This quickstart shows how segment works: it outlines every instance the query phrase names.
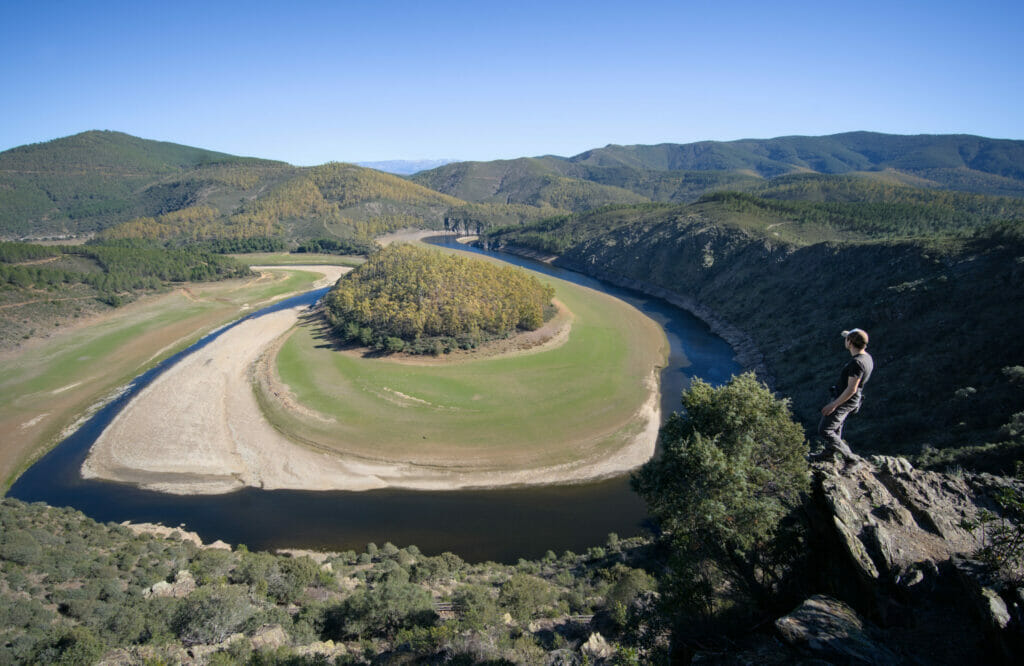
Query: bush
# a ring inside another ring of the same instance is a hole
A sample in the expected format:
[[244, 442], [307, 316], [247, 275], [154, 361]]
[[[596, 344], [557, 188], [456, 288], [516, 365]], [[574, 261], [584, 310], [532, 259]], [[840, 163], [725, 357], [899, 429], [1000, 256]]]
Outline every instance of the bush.
[[787, 400], [778, 399], [750, 373], [731, 378], [729, 383], [717, 389], [697, 379], [681, 397], [685, 412], [672, 414], [661, 430], [662, 456], [645, 464], [632, 480], [634, 489], [643, 497], [673, 544], [673, 568], [682, 598], [676, 601], [710, 611], [719, 574], [754, 601], [767, 602], [790, 557], [779, 538], [795, 536], [798, 530], [786, 520], [809, 487], [806, 444], [801, 427], [792, 420]]
[[529, 574], [517, 573], [512, 576], [501, 588], [499, 596], [499, 605], [507, 611], [515, 619], [521, 623], [527, 622], [531, 619], [541, 615], [545, 607], [554, 603], [556, 596], [555, 591], [549, 583], [542, 579]]
[[491, 593], [491, 588], [478, 585], [467, 585], [459, 588], [453, 595], [453, 608], [458, 615], [460, 624], [467, 629], [482, 630], [489, 626], [499, 624], [500, 618], [497, 603]]
[[104, 652], [104, 647], [100, 640], [87, 628], [80, 626], [76, 626], [68, 629], [54, 639], [37, 644], [31, 663], [76, 666], [88, 666], [97, 662]]
[[181, 601], [173, 619], [172, 626], [179, 638], [186, 644], [209, 643], [221, 642], [240, 629], [256, 610], [249, 602], [245, 588], [234, 586], [207, 586], [199, 588]]
[[429, 592], [417, 585], [389, 578], [372, 590], [363, 589], [354, 593], [340, 604], [327, 610], [324, 617], [324, 636], [336, 640], [381, 636], [391, 638], [400, 630], [420, 626], [432, 626], [437, 619]]

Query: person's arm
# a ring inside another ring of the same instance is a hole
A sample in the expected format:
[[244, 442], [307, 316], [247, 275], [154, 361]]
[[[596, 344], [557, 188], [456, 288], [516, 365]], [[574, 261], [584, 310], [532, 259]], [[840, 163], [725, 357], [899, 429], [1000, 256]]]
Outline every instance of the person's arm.
[[839, 397], [832, 402], [823, 407], [821, 410], [822, 415], [829, 415], [853, 396], [858, 389], [861, 378], [860, 376], [852, 376], [848, 378], [848, 385]]

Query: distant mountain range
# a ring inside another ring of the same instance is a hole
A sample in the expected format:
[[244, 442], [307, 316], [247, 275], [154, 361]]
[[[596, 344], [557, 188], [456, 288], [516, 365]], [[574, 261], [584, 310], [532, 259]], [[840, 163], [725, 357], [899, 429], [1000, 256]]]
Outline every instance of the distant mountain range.
[[356, 165], [377, 170], [398, 175], [411, 175], [421, 171], [428, 170], [458, 161], [455, 159], [424, 159], [420, 160], [395, 160], [368, 162], [357, 162]]
[[[763, 140], [625, 146], [611, 145], [569, 157], [547, 156], [500, 161], [455, 163], [413, 175], [412, 181], [469, 201], [482, 202], [561, 204], [548, 194], [556, 182], [564, 188], [572, 178], [604, 187], [619, 187], [652, 201], [686, 202], [695, 200], [707, 192], [724, 189], [747, 190], [773, 178], [792, 174], [859, 175], [917, 187], [947, 189], [1000, 196], [1024, 197], [1024, 141], [990, 139], [967, 135], [927, 135], [909, 136], [856, 132], [820, 137], [794, 136]], [[602, 195], [614, 198], [616, 194], [604, 189]]]
[[[0, 153], [0, 238], [32, 238], [103, 233], [165, 239], [176, 234], [186, 239], [270, 235], [292, 239], [365, 237], [403, 226], [441, 227], [446, 218], [473, 229], [512, 225], [572, 212], [583, 212], [612, 204], [691, 203], [708, 194], [728, 190], [766, 197], [888, 201], [889, 189], [899, 187], [923, 191], [953, 190], [977, 195], [1024, 198], [1024, 141], [997, 140], [965, 135], [905, 136], [858, 132], [822, 137], [786, 137], [764, 140], [625, 146], [611, 145], [570, 157], [546, 156], [484, 162], [452, 162], [403, 178], [381, 172], [417, 169], [426, 161], [371, 163], [379, 169], [335, 163], [309, 168], [134, 137], [120, 132], [92, 131], [47, 142], [23, 146]], [[897, 199], [923, 201], [929, 196], [900, 190]], [[996, 212], [1000, 205], [985, 201], [980, 208]]]

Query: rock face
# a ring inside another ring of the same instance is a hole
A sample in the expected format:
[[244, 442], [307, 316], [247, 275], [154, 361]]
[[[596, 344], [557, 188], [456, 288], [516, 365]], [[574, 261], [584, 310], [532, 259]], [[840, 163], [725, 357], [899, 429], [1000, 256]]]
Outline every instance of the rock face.
[[[970, 558], [981, 545], [981, 534], [973, 534], [962, 525], [977, 520], [982, 510], [998, 512], [992, 493], [1014, 481], [988, 475], [963, 474], [955, 475], [917, 470], [902, 458], [880, 456], [847, 460], [837, 456], [834, 460], [814, 464], [814, 500], [810, 517], [819, 542], [817, 561], [812, 564], [808, 575], [816, 579], [816, 586], [832, 594], [808, 598], [797, 610], [776, 622], [776, 630], [788, 644], [822, 658], [867, 663], [891, 663], [897, 660], [952, 663], [983, 653], [990, 659], [1011, 661], [1024, 646], [1024, 592], [1005, 580], [1000, 581], [985, 567]], [[890, 659], [879, 652], [854, 653], [868, 649], [874, 635], [882, 636], [880, 645], [900, 645]], [[883, 634], [864, 631], [863, 614], [880, 623]]]
[[867, 580], [877, 579], [907, 587], [920, 584], [926, 576], [938, 574], [938, 564], [947, 562], [955, 555], [968, 555], [978, 547], [977, 539], [960, 525], [965, 520], [976, 520], [979, 508], [986, 501], [962, 478], [914, 469], [904, 458], [877, 456], [869, 462], [862, 460], [849, 464], [839, 461], [817, 465], [816, 483], [831, 515], [837, 533], [858, 573]]

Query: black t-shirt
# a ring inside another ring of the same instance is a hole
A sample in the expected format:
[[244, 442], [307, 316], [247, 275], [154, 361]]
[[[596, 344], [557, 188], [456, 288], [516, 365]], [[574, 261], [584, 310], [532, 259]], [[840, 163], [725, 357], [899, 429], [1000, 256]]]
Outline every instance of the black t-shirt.
[[860, 377], [860, 382], [857, 389], [861, 391], [870, 378], [873, 368], [873, 359], [866, 351], [853, 356], [846, 366], [843, 368], [838, 386], [839, 391], [845, 390], [851, 377]]

